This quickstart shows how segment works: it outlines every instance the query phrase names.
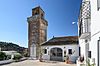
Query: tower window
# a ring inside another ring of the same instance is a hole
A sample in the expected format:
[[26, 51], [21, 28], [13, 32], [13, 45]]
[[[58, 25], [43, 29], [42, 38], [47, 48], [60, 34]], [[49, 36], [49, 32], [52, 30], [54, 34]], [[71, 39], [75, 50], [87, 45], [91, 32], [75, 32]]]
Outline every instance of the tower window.
[[68, 54], [72, 54], [72, 49], [68, 49]]
[[43, 14], [41, 14], [41, 18], [44, 18]]
[[40, 15], [43, 17], [43, 14]]
[[37, 11], [36, 13], [35, 11], [35, 15], [38, 15]]

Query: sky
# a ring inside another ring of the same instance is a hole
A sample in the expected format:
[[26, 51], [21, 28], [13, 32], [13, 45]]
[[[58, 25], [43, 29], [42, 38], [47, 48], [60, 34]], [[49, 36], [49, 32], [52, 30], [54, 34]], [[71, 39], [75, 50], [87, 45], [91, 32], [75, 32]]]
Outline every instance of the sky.
[[18, 46], [28, 47], [28, 28], [27, 17], [30, 17], [32, 14], [32, 8], [34, 8], [38, 6], [39, 6], [44, 10], [45, 14], [45, 18], [48, 22], [47, 36], [48, 40], [54, 36], [56, 37], [57, 36], [74, 36], [78, 35], [78, 28], [77, 24], [79, 12], [81, 1], [82, 0], [0, 0], [0, 41], [6, 42], [10, 42], [20, 45]]

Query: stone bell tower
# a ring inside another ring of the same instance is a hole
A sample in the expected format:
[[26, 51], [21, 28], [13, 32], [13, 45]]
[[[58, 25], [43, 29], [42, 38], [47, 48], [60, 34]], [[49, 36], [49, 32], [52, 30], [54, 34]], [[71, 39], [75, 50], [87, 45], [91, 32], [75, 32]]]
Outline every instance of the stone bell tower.
[[45, 42], [47, 39], [47, 29], [48, 23], [45, 19], [44, 17], [45, 13], [44, 12], [41, 8], [40, 6], [37, 7], [32, 9], [32, 16], [27, 18], [28, 24], [28, 43], [29, 53], [30, 57], [34, 59], [35, 58], [37, 58], [38, 59], [41, 53], [41, 43]]

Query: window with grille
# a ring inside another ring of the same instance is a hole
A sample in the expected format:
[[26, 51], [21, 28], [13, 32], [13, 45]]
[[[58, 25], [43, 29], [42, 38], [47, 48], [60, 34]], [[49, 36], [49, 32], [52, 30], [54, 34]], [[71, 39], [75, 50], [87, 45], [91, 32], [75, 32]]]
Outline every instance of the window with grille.
[[68, 54], [72, 54], [72, 49], [68, 49]]

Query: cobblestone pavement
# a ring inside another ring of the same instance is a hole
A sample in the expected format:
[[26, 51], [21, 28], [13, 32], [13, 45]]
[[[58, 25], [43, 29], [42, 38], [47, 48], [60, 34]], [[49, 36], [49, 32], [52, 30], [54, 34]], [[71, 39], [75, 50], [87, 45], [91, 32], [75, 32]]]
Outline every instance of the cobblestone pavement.
[[76, 66], [76, 64], [67, 64], [64, 62], [40, 62], [37, 60], [24, 60], [26, 61], [16, 62], [10, 64], [4, 65], [1, 66]]

